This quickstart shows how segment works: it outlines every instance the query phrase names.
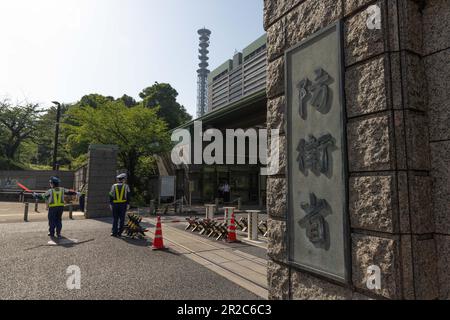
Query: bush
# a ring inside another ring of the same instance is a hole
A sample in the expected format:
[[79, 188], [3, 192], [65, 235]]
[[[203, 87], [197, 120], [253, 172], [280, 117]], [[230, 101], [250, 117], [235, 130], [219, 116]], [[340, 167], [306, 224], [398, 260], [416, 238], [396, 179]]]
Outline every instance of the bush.
[[130, 205], [131, 207], [135, 208], [144, 207], [148, 206], [148, 202], [146, 202], [145, 196], [144, 196], [141, 194], [133, 194], [132, 199]]
[[8, 159], [2, 158], [0, 156], [0, 170], [24, 170], [26, 169], [24, 165], [17, 163]]

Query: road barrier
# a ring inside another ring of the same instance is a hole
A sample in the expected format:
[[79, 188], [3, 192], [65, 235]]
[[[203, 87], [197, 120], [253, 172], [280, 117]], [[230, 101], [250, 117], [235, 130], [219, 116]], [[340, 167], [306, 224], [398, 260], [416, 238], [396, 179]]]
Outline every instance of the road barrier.
[[214, 237], [218, 241], [227, 238], [228, 234], [227, 225], [229, 224], [226, 222], [222, 222], [216, 221], [209, 219], [205, 219], [201, 220], [197, 218], [195, 219], [187, 218], [188, 225], [185, 229], [186, 231], [191, 230], [191, 232], [199, 232], [200, 235], [204, 235], [209, 238]]
[[143, 239], [145, 238], [145, 234], [148, 230], [141, 227], [140, 223], [142, 222], [142, 217], [138, 215], [134, 214], [128, 214], [128, 221], [126, 225], [125, 224], [124, 233], [129, 237], [135, 239], [135, 238], [139, 239]]
[[[204, 219], [196, 217], [191, 217], [184, 220], [169, 220], [161, 221], [161, 224], [167, 224], [188, 222], [188, 224], [184, 230], [187, 231], [208, 237], [209, 238], [213, 238], [218, 241], [221, 240], [227, 240], [229, 237], [229, 227], [233, 225], [233, 221], [234, 219], [234, 229], [243, 232], [249, 232], [249, 217], [241, 217], [238, 221], [235, 217], [233, 218], [233, 214], [229, 214], [230, 219], [225, 218], [207, 219], [209, 218]], [[268, 232], [266, 219], [261, 221], [256, 221], [256, 231], [260, 236], [266, 237]], [[256, 215], [262, 212], [257, 210], [255, 210]]]

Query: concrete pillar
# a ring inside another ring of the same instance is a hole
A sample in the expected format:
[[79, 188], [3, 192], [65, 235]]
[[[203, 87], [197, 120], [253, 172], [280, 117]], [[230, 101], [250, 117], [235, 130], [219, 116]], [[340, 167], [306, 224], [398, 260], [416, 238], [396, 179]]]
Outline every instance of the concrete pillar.
[[115, 178], [117, 173], [117, 159], [118, 147], [110, 145], [91, 145], [89, 148], [87, 176], [87, 186], [86, 209], [85, 218], [91, 218], [108, 217], [112, 215], [109, 208], [109, 199], [108, 195], [111, 187], [115, 182]]
[[259, 215], [261, 211], [257, 210], [247, 210], [248, 216], [248, 240], [257, 241], [258, 239], [258, 231]]
[[215, 205], [211, 204], [207, 204], [205, 205], [206, 211], [206, 219], [213, 220], [215, 216]]

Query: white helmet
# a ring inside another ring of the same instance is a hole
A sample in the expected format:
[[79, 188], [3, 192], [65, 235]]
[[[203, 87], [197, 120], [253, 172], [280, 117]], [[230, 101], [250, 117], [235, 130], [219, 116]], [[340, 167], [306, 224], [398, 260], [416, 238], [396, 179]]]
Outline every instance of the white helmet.
[[128, 176], [124, 173], [121, 174], [116, 177], [118, 181], [119, 180], [125, 180], [127, 177]]

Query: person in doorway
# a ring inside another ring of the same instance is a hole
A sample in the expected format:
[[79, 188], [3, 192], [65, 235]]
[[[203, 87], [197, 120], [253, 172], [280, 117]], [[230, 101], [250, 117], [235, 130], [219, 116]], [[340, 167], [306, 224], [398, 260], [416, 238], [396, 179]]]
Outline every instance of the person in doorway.
[[230, 202], [231, 191], [230, 184], [229, 186], [228, 182], [224, 182], [226, 183], [223, 186], [223, 194], [225, 204]]
[[224, 197], [223, 192], [223, 188], [224, 184], [222, 183], [221, 183], [218, 188], [218, 197], [219, 199], [223, 199]]
[[126, 213], [129, 208], [131, 198], [130, 193], [131, 195], [130, 189], [126, 182], [127, 174], [121, 174], [116, 177], [117, 183], [112, 186], [109, 196], [110, 198], [110, 207], [112, 211], [113, 217], [113, 223], [111, 236], [116, 237], [121, 237], [124, 230], [125, 221]]

